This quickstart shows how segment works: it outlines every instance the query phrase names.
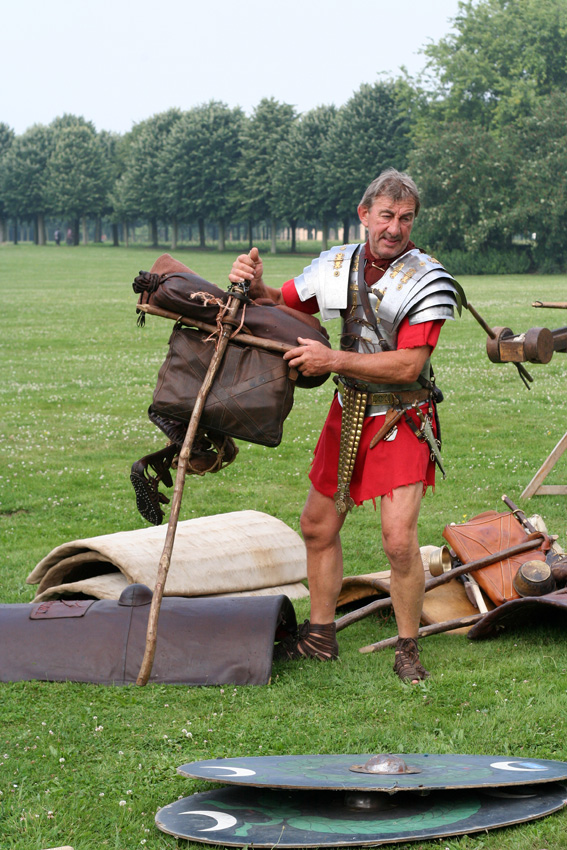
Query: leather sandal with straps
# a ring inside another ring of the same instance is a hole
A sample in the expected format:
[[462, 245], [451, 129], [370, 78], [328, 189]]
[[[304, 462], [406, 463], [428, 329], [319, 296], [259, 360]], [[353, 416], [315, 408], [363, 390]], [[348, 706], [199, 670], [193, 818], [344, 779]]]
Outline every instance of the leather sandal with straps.
[[311, 624], [309, 620], [305, 620], [299, 627], [295, 635], [290, 635], [275, 646], [274, 653], [274, 660], [295, 660], [305, 658], [312, 658], [322, 661], [328, 661], [337, 659], [339, 655], [339, 647], [336, 638], [336, 626], [335, 622], [328, 624]]
[[[161, 525], [164, 515], [160, 505], [169, 503], [169, 498], [163, 494], [159, 492], [159, 484], [162, 480], [165, 486], [171, 487], [173, 482], [170, 470], [172, 463], [179, 452], [179, 446], [172, 444], [159, 451], [146, 456], [135, 462], [131, 468], [130, 479], [136, 493], [136, 506], [139, 512], [144, 519], [154, 525]], [[152, 475], [150, 469], [157, 474]]]
[[405, 682], [416, 682], [428, 678], [430, 674], [421, 664], [419, 660], [419, 648], [417, 639], [413, 638], [404, 638], [398, 637], [395, 652], [395, 661], [393, 669], [400, 679]]

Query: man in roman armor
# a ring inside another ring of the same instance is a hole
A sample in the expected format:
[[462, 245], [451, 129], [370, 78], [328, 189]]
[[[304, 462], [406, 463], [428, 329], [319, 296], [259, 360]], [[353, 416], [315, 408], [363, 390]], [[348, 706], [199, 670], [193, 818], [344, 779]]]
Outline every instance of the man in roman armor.
[[424, 594], [424, 573], [417, 536], [417, 523], [422, 498], [428, 486], [434, 486], [436, 461], [440, 464], [438, 427], [435, 406], [440, 394], [434, 382], [430, 359], [445, 320], [454, 318], [454, 308], [466, 303], [462, 289], [437, 261], [417, 248], [409, 238], [420, 203], [417, 187], [410, 176], [388, 168], [367, 187], [357, 211], [369, 237], [364, 245], [342, 245], [322, 253], [301, 275], [284, 283], [280, 291], [263, 283], [263, 265], [257, 249], [236, 258], [229, 276], [231, 281], [250, 280], [252, 298], [266, 298], [312, 314], [320, 312], [322, 321], [342, 317], [341, 350], [328, 349], [318, 342], [298, 337], [298, 346], [284, 355], [290, 365], [306, 376], [334, 372], [337, 390], [317, 445], [310, 474], [311, 486], [300, 520], [307, 551], [307, 570], [310, 594], [310, 615], [294, 638], [277, 646], [279, 656], [290, 659], [310, 657], [328, 661], [339, 656], [334, 618], [343, 572], [340, 532], [350, 508], [380, 497], [382, 546], [391, 568], [391, 595], [398, 631], [394, 670], [405, 681], [417, 682], [430, 674], [420, 663], [417, 639]]

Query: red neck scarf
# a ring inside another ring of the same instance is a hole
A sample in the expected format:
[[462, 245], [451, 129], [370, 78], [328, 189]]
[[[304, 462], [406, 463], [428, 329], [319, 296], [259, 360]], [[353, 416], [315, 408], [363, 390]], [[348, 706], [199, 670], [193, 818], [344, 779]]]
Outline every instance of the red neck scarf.
[[365, 281], [367, 286], [371, 286], [381, 279], [384, 273], [394, 260], [416, 247], [414, 243], [410, 240], [404, 250], [394, 257], [389, 259], [376, 258], [371, 253], [368, 240], [364, 248], [364, 256], [366, 261], [365, 272]]

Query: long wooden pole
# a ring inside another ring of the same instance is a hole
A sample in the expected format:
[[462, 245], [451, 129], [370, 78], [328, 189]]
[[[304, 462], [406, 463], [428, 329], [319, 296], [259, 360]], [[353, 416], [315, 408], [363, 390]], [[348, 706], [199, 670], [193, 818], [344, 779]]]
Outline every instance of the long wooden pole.
[[[137, 305], [137, 309], [142, 312], [166, 318], [180, 323], [186, 326], [193, 327], [212, 333], [218, 332], [216, 326], [204, 322], [200, 320], [186, 317], [180, 315], [169, 311], [166, 311], [149, 304]], [[292, 349], [294, 346], [281, 342], [257, 337], [251, 334], [239, 332], [232, 337], [232, 341], [274, 352], [280, 353], [284, 353]]]
[[[422, 627], [418, 630], [418, 638], [453, 630], [474, 624], [487, 615], [484, 613], [478, 613], [458, 618]], [[396, 645], [398, 639], [398, 635], [391, 637], [370, 645], [359, 648], [359, 652], [364, 654], [373, 652]]]
[[227, 302], [227, 311], [222, 320], [222, 331], [195, 403], [182, 447], [180, 452], [170, 515], [163, 549], [159, 564], [148, 620], [145, 651], [136, 684], [142, 686], [146, 685], [150, 675], [156, 651], [158, 619], [166, 581], [170, 565], [173, 546], [181, 504], [188, 462], [207, 396], [212, 385], [234, 328], [234, 319], [240, 306], [240, 300], [232, 295]]
[[[450, 581], [463, 574], [475, 571], [489, 565], [515, 556], [529, 550], [539, 548], [545, 536], [539, 532], [535, 535], [530, 535], [526, 541], [475, 561], [471, 561], [447, 571], [437, 577], [431, 579], [425, 583], [425, 592]], [[392, 606], [391, 597], [385, 597], [369, 604], [340, 618], [335, 621], [337, 632], [378, 610]]]

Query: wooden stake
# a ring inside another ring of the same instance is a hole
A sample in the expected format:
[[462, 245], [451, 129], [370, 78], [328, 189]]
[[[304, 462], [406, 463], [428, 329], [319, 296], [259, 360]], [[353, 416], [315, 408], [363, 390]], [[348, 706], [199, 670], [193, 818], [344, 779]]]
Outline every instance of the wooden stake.
[[160, 608], [170, 564], [172, 551], [181, 504], [188, 462], [207, 396], [212, 385], [234, 328], [233, 321], [241, 304], [238, 298], [230, 297], [227, 302], [227, 311], [223, 320], [223, 328], [202, 385], [197, 396], [179, 458], [171, 509], [165, 541], [160, 561], [148, 619], [145, 651], [136, 684], [142, 686], [146, 685], [152, 669], [156, 649], [158, 621]]

